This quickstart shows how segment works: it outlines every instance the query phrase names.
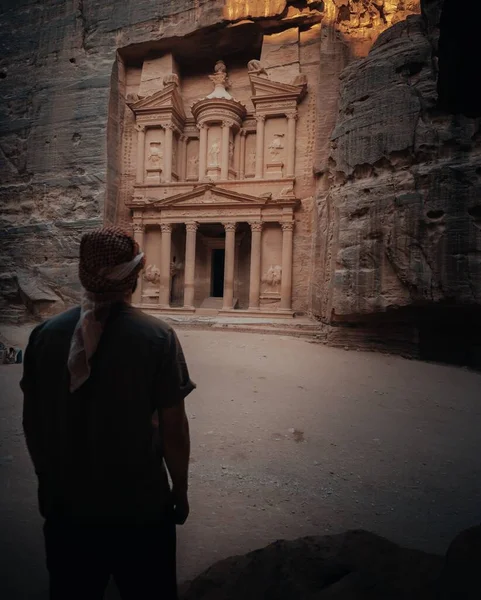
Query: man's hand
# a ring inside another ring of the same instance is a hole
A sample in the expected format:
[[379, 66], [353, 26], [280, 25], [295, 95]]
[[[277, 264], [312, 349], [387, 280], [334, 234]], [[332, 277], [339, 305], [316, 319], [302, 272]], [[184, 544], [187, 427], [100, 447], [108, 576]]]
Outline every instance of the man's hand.
[[190, 509], [188, 499], [187, 491], [179, 493], [173, 490], [174, 513], [175, 523], [178, 525], [183, 525], [186, 521], [189, 515]]

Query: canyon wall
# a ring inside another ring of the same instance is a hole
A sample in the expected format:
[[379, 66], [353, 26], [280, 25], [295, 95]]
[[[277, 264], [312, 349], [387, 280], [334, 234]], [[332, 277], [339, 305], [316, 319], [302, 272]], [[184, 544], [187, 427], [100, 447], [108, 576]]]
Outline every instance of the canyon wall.
[[474, 364], [480, 361], [480, 348], [476, 340], [479, 333], [481, 290], [481, 219], [480, 120], [459, 114], [452, 115], [438, 109], [438, 45], [441, 2], [430, 2], [424, 16], [412, 15], [397, 23], [381, 34], [366, 57], [351, 64], [342, 72], [338, 118], [329, 143], [329, 155], [318, 196], [319, 244], [321, 271], [313, 299], [314, 311], [332, 326], [328, 336], [330, 343], [383, 346], [431, 358], [445, 358], [437, 345], [442, 342], [448, 355], [454, 345], [464, 346], [454, 358], [460, 362]]
[[[122, 66], [116, 51], [132, 53], [148, 44], [153, 52], [198, 34], [260, 26], [274, 32], [297, 20], [306, 32], [315, 22], [320, 40], [320, 53], [311, 62], [319, 66], [315, 140], [317, 148], [313, 171], [318, 191], [313, 213], [310, 312], [326, 324], [330, 343], [383, 347], [416, 354], [427, 335], [426, 322], [431, 333], [450, 323], [454, 332], [462, 330], [467, 319], [474, 332], [481, 299], [481, 206], [479, 202], [479, 121], [471, 116], [453, 116], [438, 103], [438, 47], [442, 0], [423, 0], [423, 15], [418, 0], [248, 0], [180, 0], [176, 2], [65, 0], [3, 2], [0, 13], [0, 319], [18, 321], [57, 312], [79, 298], [76, 268], [81, 233], [102, 223], [106, 210], [110, 220], [118, 220], [120, 144], [125, 100], [117, 88], [122, 81]], [[450, 322], [450, 314], [463, 321], [461, 328]], [[451, 87], [444, 71], [444, 89]]]

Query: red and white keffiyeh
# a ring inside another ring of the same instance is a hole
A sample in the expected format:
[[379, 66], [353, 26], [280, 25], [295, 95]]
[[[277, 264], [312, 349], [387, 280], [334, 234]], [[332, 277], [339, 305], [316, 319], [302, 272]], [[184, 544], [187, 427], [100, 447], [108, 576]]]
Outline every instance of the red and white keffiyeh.
[[132, 292], [139, 273], [145, 264], [145, 258], [137, 243], [129, 233], [117, 227], [107, 227], [86, 234], [82, 237], [80, 248], [79, 277], [84, 290], [81, 302], [81, 314], [72, 338], [68, 361], [68, 367], [70, 374], [70, 391], [74, 392], [81, 387], [90, 376], [90, 360], [96, 351], [113, 303], [125, 301]]

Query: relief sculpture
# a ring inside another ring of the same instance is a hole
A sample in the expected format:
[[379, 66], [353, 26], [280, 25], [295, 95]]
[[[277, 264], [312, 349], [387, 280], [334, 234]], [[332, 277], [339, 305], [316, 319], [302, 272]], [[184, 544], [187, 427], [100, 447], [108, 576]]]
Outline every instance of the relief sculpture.
[[209, 151], [209, 166], [217, 167], [219, 165], [220, 145], [218, 140], [215, 140], [212, 144]]
[[163, 156], [162, 150], [162, 146], [161, 142], [150, 142], [149, 149], [148, 160], [150, 164], [154, 167], [160, 167]]
[[279, 155], [281, 150], [284, 149], [284, 145], [282, 139], [285, 135], [280, 133], [275, 133], [273, 138], [268, 147], [270, 156], [273, 160], [277, 159]]
[[143, 278], [146, 283], [151, 285], [146, 287], [150, 287], [154, 286], [160, 282], [160, 269], [156, 265], [150, 264], [145, 269], [143, 274]]
[[265, 283], [268, 287], [270, 292], [279, 292], [279, 287], [281, 283], [282, 277], [282, 269], [280, 265], [271, 265], [263, 279], [263, 283]]
[[247, 173], [252, 174], [255, 172], [256, 159], [256, 155], [255, 151], [251, 151], [248, 156], [247, 161], [246, 169]]
[[188, 161], [187, 173], [187, 177], [190, 179], [195, 179], [198, 175], [198, 165], [199, 161], [197, 155], [193, 156], [191, 156]]

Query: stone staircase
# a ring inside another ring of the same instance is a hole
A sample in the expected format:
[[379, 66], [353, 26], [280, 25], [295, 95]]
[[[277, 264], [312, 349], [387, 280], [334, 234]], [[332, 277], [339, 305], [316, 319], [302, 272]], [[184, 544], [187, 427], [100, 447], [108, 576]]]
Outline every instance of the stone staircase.
[[[154, 315], [169, 323], [176, 329], [183, 329], [210, 330], [228, 332], [246, 332], [302, 338], [312, 342], [322, 343], [326, 341], [326, 333], [322, 324], [308, 317], [297, 317], [289, 320], [283, 319], [252, 317], [241, 316], [237, 317], [218, 315], [216, 309], [198, 309], [195, 315], [172, 315], [166, 314]], [[213, 314], [202, 314], [200, 310], [213, 311]]]
[[[199, 309], [198, 308], [196, 314], [200, 316], [213, 316], [217, 315], [222, 308], [223, 304], [223, 297], [207, 297], [203, 302]], [[238, 300], [234, 299], [233, 303], [234, 309], [238, 304]]]

